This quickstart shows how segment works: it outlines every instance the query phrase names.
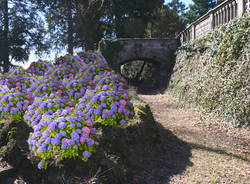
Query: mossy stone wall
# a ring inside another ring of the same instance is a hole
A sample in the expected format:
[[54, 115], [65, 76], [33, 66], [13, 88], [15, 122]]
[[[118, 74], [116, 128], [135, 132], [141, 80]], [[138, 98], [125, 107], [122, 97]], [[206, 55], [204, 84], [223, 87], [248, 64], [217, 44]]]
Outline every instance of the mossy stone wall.
[[175, 65], [169, 88], [172, 93], [181, 99], [181, 101], [186, 102], [200, 108], [203, 111], [215, 115], [228, 121], [235, 126], [248, 125], [249, 127], [250, 104], [249, 89], [250, 79], [249, 75], [250, 47], [250, 15], [246, 13], [243, 17], [236, 19], [225, 25], [219, 27], [205, 37], [192, 43], [184, 44], [177, 52], [176, 66]]

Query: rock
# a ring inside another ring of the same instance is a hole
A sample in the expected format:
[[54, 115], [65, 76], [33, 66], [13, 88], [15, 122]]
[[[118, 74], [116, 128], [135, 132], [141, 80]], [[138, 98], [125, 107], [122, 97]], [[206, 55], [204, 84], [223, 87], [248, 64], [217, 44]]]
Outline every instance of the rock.
[[9, 165], [5, 167], [1, 167], [0, 165], [0, 181], [4, 180], [4, 178], [11, 177], [11, 174], [12, 176], [15, 171], [15, 168]]

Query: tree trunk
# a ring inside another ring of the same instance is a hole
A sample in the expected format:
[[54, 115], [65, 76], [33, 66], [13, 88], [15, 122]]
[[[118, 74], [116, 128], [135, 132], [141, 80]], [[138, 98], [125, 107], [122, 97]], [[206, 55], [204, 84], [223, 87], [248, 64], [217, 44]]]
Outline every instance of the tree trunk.
[[140, 70], [137, 74], [135, 79], [136, 81], [137, 82], [138, 82], [141, 75], [143, 71], [146, 64], [145, 60], [144, 62], [143, 60], [143, 64]]
[[86, 40], [85, 46], [86, 44], [86, 50], [89, 50], [94, 51], [95, 49], [94, 43], [95, 45], [94, 37], [93, 33], [95, 33], [91, 31], [91, 28], [90, 30], [86, 30], [85, 34], [86, 33], [85, 37], [86, 35], [85, 40], [86, 38], [85, 42]]
[[68, 51], [72, 56], [73, 54], [73, 29], [72, 14], [72, 0], [68, 0], [67, 3], [68, 1], [67, 5], [68, 3], [68, 13], [67, 11], [68, 15]]
[[4, 43], [3, 62], [4, 72], [8, 72], [10, 67], [9, 54], [9, 44], [8, 39], [9, 29], [9, 25], [8, 8], [8, 0], [4, 0]]

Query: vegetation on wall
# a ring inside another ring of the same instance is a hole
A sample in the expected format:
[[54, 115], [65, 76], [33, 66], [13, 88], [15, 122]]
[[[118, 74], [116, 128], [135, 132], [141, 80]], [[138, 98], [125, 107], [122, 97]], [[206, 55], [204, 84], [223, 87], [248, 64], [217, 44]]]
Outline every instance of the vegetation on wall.
[[99, 46], [98, 51], [101, 52], [104, 57], [108, 63], [111, 68], [116, 69], [116, 64], [114, 60], [114, 58], [123, 48], [127, 43], [122, 42], [118, 40], [104, 40], [100, 42]]
[[250, 46], [250, 15], [247, 14], [240, 18], [233, 20], [229, 24], [219, 27], [205, 37], [192, 43], [189, 43], [182, 46], [177, 53], [177, 59], [176, 63], [170, 84], [170, 90], [182, 100], [191, 104], [199, 106], [203, 111], [214, 114], [232, 123], [234, 126], [249, 125], [249, 81], [249, 64], [250, 58], [249, 54]]

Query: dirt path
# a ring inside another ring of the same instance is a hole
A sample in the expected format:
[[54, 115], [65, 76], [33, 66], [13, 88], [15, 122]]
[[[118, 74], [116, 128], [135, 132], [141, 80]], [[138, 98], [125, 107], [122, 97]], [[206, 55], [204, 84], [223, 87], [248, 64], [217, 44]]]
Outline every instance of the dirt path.
[[167, 94], [149, 95], [138, 95], [149, 104], [154, 115], [155, 120], [159, 123], [166, 129], [170, 130], [176, 137], [185, 142], [191, 147], [191, 152], [192, 156], [190, 158], [191, 166], [188, 166], [182, 173], [171, 176], [169, 183], [178, 184], [180, 183], [185, 184], [210, 184], [222, 183], [229, 184], [250, 184], [250, 129], [237, 129], [225, 126], [229, 125], [224, 122], [219, 122], [218, 119], [205, 117], [198, 110], [186, 108], [182, 105], [174, 98], [170, 94], [166, 93]]

